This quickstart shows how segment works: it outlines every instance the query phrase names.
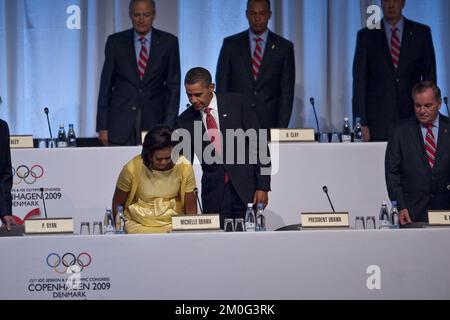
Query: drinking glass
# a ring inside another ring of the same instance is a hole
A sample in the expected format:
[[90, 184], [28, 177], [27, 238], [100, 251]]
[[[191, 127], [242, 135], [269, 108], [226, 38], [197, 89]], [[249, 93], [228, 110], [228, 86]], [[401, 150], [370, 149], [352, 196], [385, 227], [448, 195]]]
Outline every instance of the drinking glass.
[[244, 219], [236, 219], [235, 222], [235, 232], [244, 232], [245, 230], [245, 228]]
[[234, 220], [235, 219], [225, 219], [224, 224], [224, 232], [233, 232], [235, 231]]
[[356, 216], [355, 223], [355, 229], [358, 230], [364, 230], [365, 228], [365, 218], [363, 217], [358, 216], [357, 218]]
[[80, 235], [86, 236], [84, 235], [90, 235], [90, 223], [88, 222], [82, 222], [81, 224], [80, 231]]

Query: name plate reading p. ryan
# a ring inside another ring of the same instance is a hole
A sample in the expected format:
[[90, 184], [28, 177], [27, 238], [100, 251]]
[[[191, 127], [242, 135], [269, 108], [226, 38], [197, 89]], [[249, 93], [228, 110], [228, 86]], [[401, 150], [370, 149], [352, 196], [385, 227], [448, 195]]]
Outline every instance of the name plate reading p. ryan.
[[302, 225], [303, 229], [322, 229], [343, 228], [350, 228], [349, 217], [349, 213], [302, 213], [301, 217]]
[[450, 211], [429, 211], [428, 215], [429, 217], [429, 225], [432, 226], [449, 226], [450, 228]]
[[24, 224], [25, 228], [25, 235], [40, 235], [63, 234], [74, 234], [74, 224], [72, 218], [62, 218], [60, 219], [41, 219], [25, 220]]
[[172, 217], [172, 232], [201, 231], [220, 231], [220, 218], [219, 214], [203, 214], [205, 215], [189, 216], [176, 216]]
[[20, 136], [10, 136], [10, 148], [13, 149], [30, 149], [34, 148], [33, 137], [34, 136], [28, 135], [22, 135]]
[[271, 141], [274, 142], [315, 142], [315, 133], [314, 129], [271, 129]]

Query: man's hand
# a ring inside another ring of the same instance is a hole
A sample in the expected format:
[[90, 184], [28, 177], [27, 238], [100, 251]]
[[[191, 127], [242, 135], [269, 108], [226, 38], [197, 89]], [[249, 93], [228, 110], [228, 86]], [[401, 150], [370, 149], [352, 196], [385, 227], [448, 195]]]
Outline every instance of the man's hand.
[[7, 231], [11, 231], [12, 226], [14, 226], [17, 224], [12, 216], [5, 216], [1, 218], [1, 220], [3, 223], [2, 228], [4, 224], [6, 227]]
[[100, 131], [99, 134], [99, 141], [100, 141], [102, 145], [107, 146], [109, 145], [108, 132], [109, 131]]
[[266, 208], [268, 205], [268, 200], [269, 202], [268, 196], [268, 192], [264, 191], [257, 190], [254, 196], [253, 204], [256, 205], [260, 203], [264, 204], [264, 208]]
[[400, 224], [402, 225], [411, 224], [412, 222], [409, 213], [408, 209], [405, 209], [400, 212]]
[[371, 138], [370, 134], [370, 130], [369, 127], [365, 126], [363, 126], [362, 129], [364, 142], [370, 142]]

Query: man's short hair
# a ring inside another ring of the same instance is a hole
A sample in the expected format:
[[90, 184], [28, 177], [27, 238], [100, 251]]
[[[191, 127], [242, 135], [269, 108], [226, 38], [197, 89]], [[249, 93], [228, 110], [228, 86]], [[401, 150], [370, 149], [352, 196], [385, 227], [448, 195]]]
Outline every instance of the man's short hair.
[[440, 101], [442, 100], [442, 96], [440, 88], [433, 82], [431, 81], [424, 81], [415, 85], [412, 91], [412, 96], [414, 100], [415, 96], [424, 92], [429, 89], [432, 89], [434, 94], [435, 98], [436, 101]]
[[248, 0], [247, 5], [247, 10], [249, 9], [251, 2], [263, 2], [263, 1], [267, 3], [269, 11], [271, 10], [271, 4], [270, 0]]
[[201, 67], [197, 67], [188, 71], [185, 78], [185, 85], [193, 85], [201, 82], [206, 88], [212, 84], [212, 78], [211, 73], [206, 69]]
[[156, 4], [154, 0], [130, 0], [129, 9], [130, 13], [131, 12], [133, 7], [135, 3], [142, 2], [148, 2], [152, 5], [154, 10], [156, 10]]

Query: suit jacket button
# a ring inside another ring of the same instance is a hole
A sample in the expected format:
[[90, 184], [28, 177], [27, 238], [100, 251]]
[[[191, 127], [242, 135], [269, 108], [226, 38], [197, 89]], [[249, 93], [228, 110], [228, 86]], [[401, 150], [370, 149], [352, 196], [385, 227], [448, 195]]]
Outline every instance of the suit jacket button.
[[136, 106], [133, 106], [132, 109], [132, 111], [136, 111], [137, 110]]
[[142, 95], [143, 90], [141, 89], [139, 89], [139, 93], [141, 93]]
[[396, 82], [399, 83], [400, 83], [400, 79], [396, 79]]
[[254, 91], [254, 95], [256, 96], [257, 95], [257, 91]]
[[256, 107], [256, 104], [254, 103], [251, 105], [254, 107]]

